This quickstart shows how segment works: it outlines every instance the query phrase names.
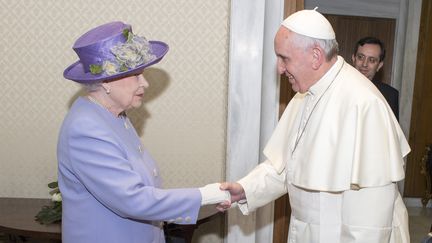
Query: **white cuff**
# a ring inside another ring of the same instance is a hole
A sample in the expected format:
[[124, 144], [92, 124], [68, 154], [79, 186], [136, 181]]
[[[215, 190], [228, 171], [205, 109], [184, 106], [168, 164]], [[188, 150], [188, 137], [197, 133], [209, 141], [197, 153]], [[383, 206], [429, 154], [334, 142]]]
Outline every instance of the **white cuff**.
[[230, 201], [231, 199], [230, 193], [227, 191], [222, 190], [218, 187], [220, 187], [220, 183], [212, 183], [214, 184], [209, 184], [203, 187], [199, 188], [202, 198], [201, 205], [205, 205], [214, 204], [220, 203], [224, 201]]
[[237, 204], [238, 208], [239, 208], [243, 215], [249, 215], [250, 212], [248, 207], [247, 200], [240, 200]]

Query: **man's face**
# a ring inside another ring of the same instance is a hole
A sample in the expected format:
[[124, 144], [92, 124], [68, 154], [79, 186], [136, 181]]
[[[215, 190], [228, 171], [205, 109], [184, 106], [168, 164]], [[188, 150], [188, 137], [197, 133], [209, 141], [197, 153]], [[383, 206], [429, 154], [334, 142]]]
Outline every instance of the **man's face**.
[[352, 59], [354, 67], [367, 77], [368, 79], [372, 80], [376, 73], [380, 70], [383, 65], [383, 61], [380, 61], [380, 56], [381, 50], [379, 45], [375, 44], [364, 44], [363, 46], [359, 46], [357, 51], [358, 52], [352, 55]]
[[308, 55], [308, 50], [304, 50], [304, 48], [300, 47], [293, 42], [293, 35], [295, 34], [284, 27], [281, 27], [277, 33], [275, 39], [275, 51], [277, 58], [277, 68], [279, 74], [283, 74], [287, 76], [292, 86], [292, 89], [296, 92], [304, 93], [310, 88], [311, 84], [308, 78], [308, 73], [310, 73], [310, 69], [308, 69], [311, 59], [310, 55]]

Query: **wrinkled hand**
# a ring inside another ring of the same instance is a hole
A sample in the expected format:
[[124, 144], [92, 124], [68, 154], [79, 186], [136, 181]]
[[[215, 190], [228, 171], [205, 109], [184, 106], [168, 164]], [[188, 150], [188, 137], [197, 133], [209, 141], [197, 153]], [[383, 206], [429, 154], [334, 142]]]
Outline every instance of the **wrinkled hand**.
[[238, 202], [238, 201], [246, 199], [245, 193], [243, 188], [239, 183], [235, 182], [222, 182], [219, 189], [227, 191], [230, 193], [231, 197], [231, 202], [227, 201], [222, 202], [217, 205], [216, 207], [219, 211], [223, 212], [230, 208], [232, 203]]

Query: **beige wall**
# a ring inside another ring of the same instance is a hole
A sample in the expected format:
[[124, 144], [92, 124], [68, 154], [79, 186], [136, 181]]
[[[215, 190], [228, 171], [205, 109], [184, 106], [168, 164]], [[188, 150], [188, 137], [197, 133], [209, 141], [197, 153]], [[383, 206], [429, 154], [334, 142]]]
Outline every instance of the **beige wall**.
[[46, 183], [56, 179], [56, 143], [59, 127], [71, 101], [77, 97], [80, 86], [62, 77], [63, 69], [77, 59], [71, 47], [76, 38], [90, 28], [109, 21], [120, 20], [131, 24], [135, 33], [144, 35], [149, 39], [163, 40], [170, 45], [170, 51], [160, 64], [146, 70], [145, 74], [151, 85], [143, 107], [131, 113], [132, 118], [140, 133], [144, 144], [160, 164], [167, 187], [196, 186], [223, 179], [224, 175], [227, 90], [227, 69], [229, 1], [193, 0], [172, 1], [168, 0], [131, 0], [107, 1], [60, 1], [56, 0], [28, 1], [21, 0], [13, 1], [1, 0], [0, 14], [2, 21], [0, 31], [1, 96], [0, 155], [0, 197], [48, 197]]
[[[230, 1], [194, 0], [123, 0], [109, 1], [95, 0], [91, 1], [79, 0], [72, 1], [58, 0], [16, 0], [12, 1], [0, 0], [0, 27], [0, 85], [1, 89], [0, 104], [0, 197], [49, 197], [47, 183], [57, 179], [56, 149], [57, 135], [63, 118], [72, 102], [80, 92], [80, 86], [62, 77], [62, 70], [77, 59], [71, 47], [77, 37], [92, 27], [114, 20], [120, 20], [131, 24], [135, 33], [145, 36], [149, 39], [163, 40], [169, 44], [170, 50], [160, 64], [146, 70], [145, 75], [151, 85], [147, 93], [145, 105], [130, 114], [141, 136], [143, 143], [160, 165], [166, 187], [184, 187], [199, 186], [224, 179], [225, 163], [229, 18]], [[211, 236], [204, 242], [209, 242], [219, 237]]]

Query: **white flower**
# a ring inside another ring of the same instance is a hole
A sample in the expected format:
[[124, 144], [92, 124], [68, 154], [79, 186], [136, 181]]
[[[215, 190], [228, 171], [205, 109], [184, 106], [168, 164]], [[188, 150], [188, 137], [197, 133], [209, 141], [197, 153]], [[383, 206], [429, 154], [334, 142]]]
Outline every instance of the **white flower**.
[[119, 63], [123, 64], [127, 67], [129, 68], [133, 68], [139, 65], [143, 62], [142, 58], [136, 50], [134, 46], [130, 44], [125, 44], [119, 48], [114, 52]]
[[126, 42], [114, 46], [109, 50], [114, 54], [115, 58], [114, 60], [107, 60], [103, 61], [102, 65], [98, 64], [90, 64], [90, 70], [92, 74], [99, 74], [103, 72], [110, 76], [116, 74], [120, 72], [126, 71], [147, 62], [153, 61], [157, 57], [151, 53], [150, 46], [149, 42], [143, 37], [137, 36], [128, 31], [128, 37]]
[[52, 201], [61, 202], [62, 200], [62, 198], [61, 193], [54, 193], [51, 198]]
[[115, 63], [108, 61], [104, 61], [102, 67], [102, 68], [106, 74], [110, 75], [114, 75], [114, 74], [118, 73], [118, 67]]
[[151, 61], [155, 59], [155, 55], [150, 53], [150, 46], [148, 41], [143, 37], [138, 36], [133, 34], [129, 31], [129, 37], [127, 42], [118, 45], [111, 48], [111, 52], [115, 55], [118, 62], [121, 67], [123, 65], [128, 68], [133, 68], [146, 62]]

